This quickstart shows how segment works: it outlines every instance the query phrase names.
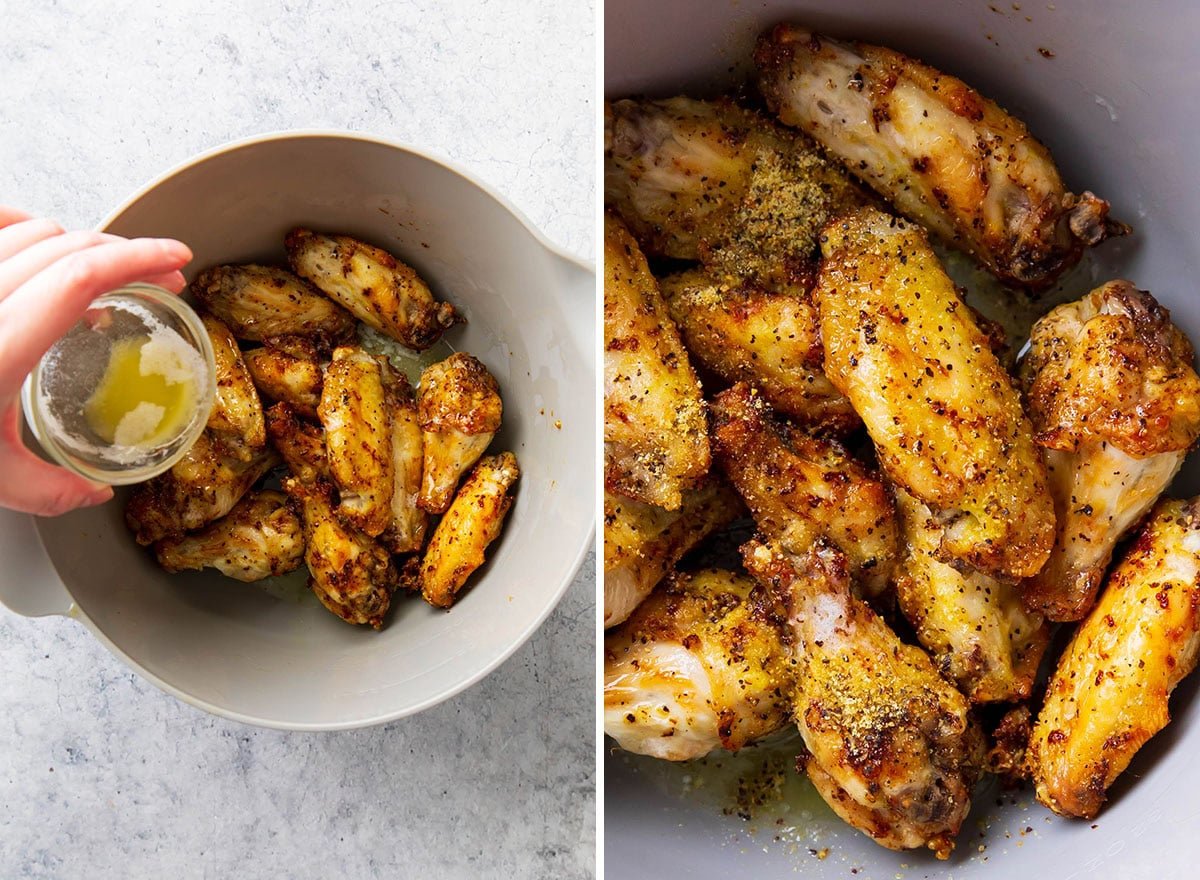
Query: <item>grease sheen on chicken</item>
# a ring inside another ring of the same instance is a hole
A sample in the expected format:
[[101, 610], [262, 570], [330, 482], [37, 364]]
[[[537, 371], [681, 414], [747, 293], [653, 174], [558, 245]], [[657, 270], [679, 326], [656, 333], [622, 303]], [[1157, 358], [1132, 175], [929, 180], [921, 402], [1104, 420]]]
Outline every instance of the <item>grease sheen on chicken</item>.
[[207, 422], [207, 429], [228, 453], [243, 460], [251, 460], [266, 442], [265, 429], [262, 405], [253, 380], [232, 333], [222, 322], [210, 314], [202, 313], [200, 317], [213, 349], [216, 385], [214, 403]]
[[255, 385], [263, 397], [276, 401], [287, 402], [302, 416], [316, 421], [323, 383], [323, 371], [317, 346], [309, 339], [302, 337], [273, 337], [265, 340], [263, 346], [247, 350], [242, 353], [245, 364]]

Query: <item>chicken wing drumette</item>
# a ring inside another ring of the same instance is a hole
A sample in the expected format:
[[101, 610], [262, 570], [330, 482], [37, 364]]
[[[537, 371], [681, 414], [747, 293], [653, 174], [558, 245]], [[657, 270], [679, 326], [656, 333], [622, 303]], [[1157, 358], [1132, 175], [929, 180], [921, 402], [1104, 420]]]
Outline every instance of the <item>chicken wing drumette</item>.
[[390, 521], [378, 540], [393, 553], [415, 553], [423, 547], [430, 516], [418, 506], [423, 474], [423, 435], [413, 388], [405, 377], [383, 362], [383, 375], [385, 398], [391, 421], [390, 447], [393, 475], [393, 489], [389, 505]]
[[264, 346], [243, 351], [243, 358], [254, 384], [262, 395], [272, 400], [286, 402], [298, 413], [308, 419], [316, 420], [323, 384], [323, 371], [318, 347], [312, 340], [304, 337], [274, 337], [264, 340]]
[[280, 402], [267, 409], [265, 413], [267, 433], [273, 446], [279, 453], [294, 478], [304, 485], [312, 485], [319, 479], [332, 483], [326, 454], [324, 433], [320, 427], [298, 417], [289, 404]]
[[228, 453], [246, 461], [252, 459], [266, 442], [264, 419], [261, 402], [253, 380], [232, 333], [227, 326], [211, 314], [201, 313], [201, 319], [211, 343], [214, 355], [216, 385], [214, 402], [206, 427]]

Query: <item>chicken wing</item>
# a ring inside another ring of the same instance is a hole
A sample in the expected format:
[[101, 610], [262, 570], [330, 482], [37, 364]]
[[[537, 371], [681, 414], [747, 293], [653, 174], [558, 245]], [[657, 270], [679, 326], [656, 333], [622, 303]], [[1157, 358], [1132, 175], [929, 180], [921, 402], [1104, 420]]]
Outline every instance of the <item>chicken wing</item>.
[[1009, 579], [1035, 575], [1047, 558], [1054, 540], [1055, 520], [1044, 466], [1016, 389], [917, 226], [865, 208], [828, 225], [822, 247], [824, 255], [816, 289], [828, 378], [847, 396], [862, 417], [887, 477], [926, 504], [944, 531], [938, 554], [945, 562], [962, 562], [992, 576]]
[[713, 444], [716, 461], [749, 507], [759, 531], [790, 553], [803, 553], [819, 538], [826, 537], [848, 556], [853, 579], [872, 596], [885, 590], [898, 555], [898, 529], [892, 501], [881, 479], [851, 456], [835, 441], [814, 437], [792, 427], [779, 424], [761, 396], [748, 384], [740, 383], [718, 395], [711, 403]]
[[317, 346], [310, 340], [303, 337], [275, 337], [265, 340], [265, 346], [243, 351], [243, 358], [254, 384], [262, 395], [272, 400], [286, 402], [298, 413], [306, 418], [316, 420], [323, 384], [323, 371]]
[[461, 319], [449, 303], [437, 302], [426, 284], [412, 268], [385, 251], [343, 235], [323, 235], [297, 227], [287, 234], [285, 244], [292, 269], [365, 323], [410, 348], [421, 352], [433, 345], [450, 326]]
[[1155, 507], [1135, 543], [1114, 570], [1098, 603], [1077, 629], [1052, 679], [1030, 743], [1030, 761], [1039, 802], [1063, 815], [1091, 818], [1099, 811], [1107, 791], [1141, 746], [1169, 722], [1168, 698], [1178, 683], [1195, 669], [1200, 653], [1200, 500], [1164, 500]]
[[509, 451], [480, 460], [464, 481], [453, 501], [436, 528], [424, 555], [421, 572], [421, 589], [423, 598], [436, 607], [449, 608], [471, 574], [483, 564], [487, 547], [499, 534], [513, 500], [510, 493], [520, 474], [516, 457]]
[[605, 489], [673, 511], [679, 508], [685, 491], [696, 486], [709, 469], [711, 459], [701, 389], [655, 281], [637, 244], [618, 220], [606, 214], [604, 272], [605, 391], [604, 395]]
[[702, 757], [717, 747], [735, 751], [784, 727], [789, 719], [793, 684], [788, 651], [781, 639], [776, 615], [766, 594], [750, 577], [712, 568], [688, 574], [674, 574], [621, 625], [605, 636], [604, 699], [604, 730], [625, 750], [668, 760], [681, 761]]
[[753, 384], [773, 408], [810, 430], [846, 435], [862, 424], [847, 400], [829, 381], [822, 371], [823, 351], [819, 337], [817, 309], [808, 296], [774, 292], [752, 284], [728, 284], [716, 282], [704, 270], [689, 270], [660, 280], [660, 289], [693, 363], [730, 384], [745, 380]]
[[431, 513], [442, 513], [449, 507], [459, 480], [486, 450], [501, 424], [503, 407], [496, 380], [480, 361], [467, 353], [456, 353], [422, 371], [417, 394], [418, 414], [423, 444], [423, 473], [418, 506]]
[[317, 426], [298, 418], [289, 404], [280, 402], [267, 409], [265, 415], [267, 433], [274, 448], [279, 452], [292, 475], [304, 486], [312, 486], [318, 479], [332, 483], [332, 477], [329, 471], [323, 431]]
[[391, 417], [384, 390], [381, 360], [356, 347], [344, 346], [334, 350], [331, 363], [326, 373], [318, 412], [325, 432], [326, 455], [330, 472], [339, 491], [338, 513], [351, 525], [373, 537], [383, 532], [391, 522], [390, 504], [394, 486], [394, 466], [391, 447], [392, 430]]
[[756, 54], [760, 89], [772, 111], [786, 124], [802, 129], [905, 214], [980, 261], [1001, 279], [1024, 286], [1045, 287], [1080, 259], [1083, 249], [1128, 229], [1108, 219], [1109, 204], [1088, 192], [1076, 196], [1066, 191], [1049, 152], [1014, 118], [962, 82], [887, 48], [858, 43], [843, 43], [794, 26], [780, 25], [760, 40]]
[[706, 537], [741, 516], [744, 510], [741, 500], [735, 491], [722, 481], [713, 479], [701, 488], [684, 492], [679, 510], [671, 511], [607, 492], [604, 496], [604, 626], [608, 628], [624, 622], [679, 559]]
[[943, 529], [931, 514], [928, 507], [898, 487], [894, 492], [906, 549], [896, 573], [895, 584], [899, 608], [913, 626], [922, 645], [928, 650], [942, 675], [956, 682], [973, 703], [1020, 700], [1028, 697], [1050, 633], [1041, 616], [1025, 612], [1018, 587], [975, 571], [960, 571], [938, 559]]
[[159, 563], [169, 573], [213, 567], [228, 577], [245, 582], [251, 582], [293, 571], [302, 564], [305, 547], [301, 520], [290, 507], [284, 493], [272, 490], [250, 491], [226, 516], [193, 534], [160, 540], [153, 547]]
[[245, 461], [251, 460], [266, 442], [263, 409], [253, 380], [232, 333], [222, 322], [210, 314], [202, 313], [201, 318], [214, 352], [216, 386], [214, 403], [206, 425], [212, 436], [231, 454]]
[[971, 791], [981, 772], [984, 742], [966, 699], [938, 674], [930, 660], [919, 648], [904, 644], [864, 602], [853, 597], [844, 554], [821, 541], [798, 557], [755, 539], [742, 548], [746, 568], [782, 604], [790, 630], [795, 682], [793, 714], [809, 754], [806, 771], [820, 794], [840, 817], [891, 850], [926, 846], [943, 859], [953, 850], [954, 838], [969, 810]]
[[226, 324], [238, 339], [261, 341], [273, 336], [292, 335], [311, 337], [326, 346], [346, 340], [354, 334], [354, 317], [298, 277], [283, 269], [251, 264], [214, 267], [199, 274], [190, 286], [191, 293], [208, 310]]
[[384, 363], [383, 368], [385, 399], [391, 418], [390, 450], [394, 477], [392, 494], [389, 505], [390, 522], [379, 538], [380, 542], [393, 553], [416, 553], [423, 546], [430, 516], [418, 506], [423, 470], [423, 441], [418, 412], [413, 390], [406, 377]]
[[1193, 348], [1154, 297], [1125, 281], [1113, 281], [1094, 290], [1080, 301], [1060, 306], [1034, 324], [1030, 350], [1020, 366], [1029, 412], [1045, 455], [1058, 519], [1057, 539], [1046, 566], [1022, 586], [1025, 602], [1054, 620], [1079, 620], [1090, 608], [1117, 541], [1139, 520], [1171, 482], [1200, 433], [1200, 379], [1193, 368]]

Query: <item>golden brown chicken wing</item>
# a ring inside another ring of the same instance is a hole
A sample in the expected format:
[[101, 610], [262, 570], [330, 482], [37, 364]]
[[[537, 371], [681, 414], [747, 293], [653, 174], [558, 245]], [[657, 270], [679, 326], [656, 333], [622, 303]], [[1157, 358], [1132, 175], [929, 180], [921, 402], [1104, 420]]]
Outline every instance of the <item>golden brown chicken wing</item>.
[[416, 553], [423, 546], [430, 516], [418, 506], [423, 470], [423, 437], [413, 389], [405, 376], [397, 372], [385, 363], [383, 370], [385, 397], [391, 420], [390, 450], [394, 477], [392, 495], [390, 501], [390, 522], [379, 538], [380, 542], [393, 553]]
[[214, 403], [206, 427], [228, 453], [243, 460], [251, 460], [266, 443], [263, 409], [253, 380], [232, 333], [222, 322], [209, 313], [202, 313], [201, 318], [214, 352], [216, 386]]
[[312, 340], [302, 337], [273, 337], [266, 340], [264, 346], [244, 351], [243, 358], [254, 384], [262, 395], [271, 400], [287, 402], [297, 413], [309, 419], [316, 420], [323, 384], [323, 371], [317, 346]]
[[289, 404], [280, 402], [267, 409], [265, 415], [267, 432], [272, 445], [280, 454], [291, 473], [302, 485], [310, 486], [319, 479], [332, 483], [326, 455], [324, 433], [320, 427], [298, 418]]

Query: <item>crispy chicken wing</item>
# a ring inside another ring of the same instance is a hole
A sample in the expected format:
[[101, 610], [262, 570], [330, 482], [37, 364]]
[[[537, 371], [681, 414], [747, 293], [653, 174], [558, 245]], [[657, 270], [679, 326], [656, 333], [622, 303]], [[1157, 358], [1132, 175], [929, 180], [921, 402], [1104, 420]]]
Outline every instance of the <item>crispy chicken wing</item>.
[[202, 313], [201, 318], [214, 352], [216, 386], [214, 403], [207, 424], [208, 430], [227, 452], [243, 460], [251, 460], [266, 442], [263, 410], [256, 388], [233, 335], [227, 326], [211, 314]]
[[1169, 722], [1168, 697], [1181, 680], [1195, 669], [1200, 653], [1200, 498], [1188, 501], [1164, 500], [1156, 506], [1134, 544], [1113, 572], [1099, 601], [1076, 631], [1053, 676], [1030, 743], [1030, 761], [1040, 802], [1064, 816], [1095, 817], [1108, 789], [1141, 746]]
[[806, 769], [817, 790], [839, 816], [891, 850], [928, 846], [939, 858], [948, 858], [958, 831], [969, 810], [971, 791], [979, 776], [983, 758], [983, 739], [965, 698], [938, 674], [928, 657], [919, 648], [904, 644], [867, 605], [853, 596], [844, 555], [822, 541], [800, 556], [788, 554], [775, 545], [753, 540], [743, 547], [745, 565], [784, 607], [790, 629], [796, 680], [793, 713], [809, 754]]
[[230, 578], [245, 582], [251, 582], [293, 571], [302, 564], [305, 548], [301, 520], [288, 504], [286, 494], [273, 490], [250, 491], [225, 517], [192, 534], [164, 539], [153, 545], [159, 564], [169, 572], [214, 568]]
[[605, 489], [670, 510], [679, 509], [685, 490], [695, 487], [710, 468], [710, 452], [701, 389], [655, 281], [638, 246], [618, 220], [606, 214], [604, 272], [605, 391], [604, 395]]
[[273, 337], [266, 340], [264, 346], [244, 351], [243, 358], [254, 384], [262, 395], [272, 400], [287, 402], [298, 413], [306, 418], [316, 420], [323, 384], [323, 371], [317, 346], [309, 339], [302, 337]]
[[847, 396], [862, 417], [887, 477], [926, 504], [944, 530], [938, 556], [953, 564], [964, 563], [998, 578], [1033, 576], [1047, 559], [1054, 539], [1055, 519], [1044, 466], [1016, 388], [917, 227], [871, 209], [863, 209], [828, 225], [822, 247], [824, 256], [816, 289], [827, 376]]
[[384, 363], [383, 368], [385, 399], [391, 418], [390, 453], [392, 458], [394, 479], [390, 506], [390, 522], [379, 538], [380, 542], [393, 553], [414, 553], [422, 549], [430, 516], [418, 506], [423, 470], [423, 438], [414, 392], [406, 377]]
[[1025, 603], [1055, 620], [1078, 620], [1089, 610], [1118, 539], [1135, 525], [1171, 482], [1200, 433], [1200, 379], [1193, 368], [1193, 348], [1154, 297], [1125, 281], [1110, 281], [1079, 301], [1057, 307], [1034, 325], [1029, 353], [1020, 366], [1037, 440], [1044, 448], [1058, 520], [1057, 539], [1044, 569], [1023, 584]]
[[450, 326], [460, 319], [452, 305], [436, 301], [427, 285], [412, 268], [385, 251], [343, 235], [323, 235], [297, 227], [287, 234], [285, 244], [292, 269], [365, 323], [414, 350], [422, 351], [433, 345]]
[[267, 432], [272, 445], [280, 454], [291, 473], [302, 485], [310, 486], [319, 479], [332, 483], [326, 454], [324, 433], [320, 427], [298, 418], [289, 404], [280, 402], [267, 409], [265, 415]]
[[503, 408], [497, 382], [484, 365], [471, 355], [460, 352], [428, 367], [422, 372], [417, 393], [419, 423], [423, 436], [423, 474], [418, 506], [431, 513], [442, 513], [449, 507], [460, 479], [485, 451], [501, 425]]
[[471, 574], [483, 564], [487, 547], [499, 534], [513, 500], [510, 493], [520, 474], [516, 458], [510, 451], [480, 459], [463, 483], [449, 508], [437, 526], [424, 555], [421, 572], [421, 589], [423, 598], [434, 606], [449, 608]]
[[747, 383], [740, 383], [718, 395], [710, 404], [713, 416], [712, 439], [716, 461], [749, 507], [759, 531], [790, 553], [803, 553], [819, 538], [826, 537], [847, 555], [854, 580], [873, 596], [885, 590], [898, 554], [898, 530], [892, 501], [880, 477], [853, 458], [837, 441], [818, 438], [777, 422], [765, 401]]
[[620, 626], [605, 636], [604, 699], [604, 728], [625, 750], [674, 761], [696, 759], [719, 747], [735, 751], [786, 726], [791, 708], [792, 677], [788, 650], [783, 644], [770, 600], [751, 578], [728, 571], [714, 569], [673, 575]]
[[1047, 286], [1079, 259], [1084, 248], [1127, 229], [1108, 219], [1109, 204], [1087, 191], [1078, 197], [1066, 191], [1049, 152], [1013, 117], [957, 79], [884, 47], [840, 42], [794, 26], [780, 25], [760, 40], [756, 56], [760, 88], [770, 108], [784, 123], [801, 128], [904, 213], [979, 260], [1003, 280], [1033, 287]]

